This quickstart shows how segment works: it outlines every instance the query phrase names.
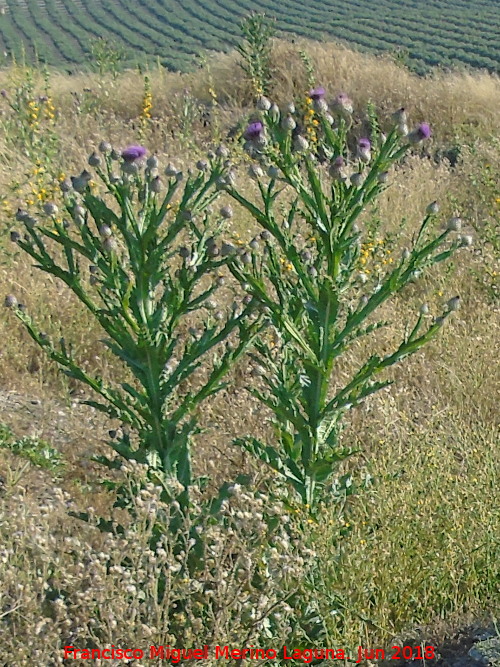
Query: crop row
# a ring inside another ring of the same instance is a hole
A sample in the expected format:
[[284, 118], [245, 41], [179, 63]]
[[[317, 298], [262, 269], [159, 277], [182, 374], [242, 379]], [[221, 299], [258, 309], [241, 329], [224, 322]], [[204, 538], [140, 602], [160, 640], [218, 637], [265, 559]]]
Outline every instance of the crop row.
[[220, 50], [233, 47], [239, 38], [239, 25], [243, 17], [251, 12], [260, 11], [277, 18], [277, 27], [280, 32], [315, 38], [333, 37], [368, 50], [377, 52], [405, 48], [420, 70], [427, 65], [448, 65], [453, 62], [500, 71], [500, 16], [493, 0], [427, 0], [423, 6], [420, 0], [407, 0], [403, 6], [398, 0], [334, 0], [327, 0], [309, 6], [305, 11], [303, 0], [214, 0], [205, 3], [198, 0], [150, 0], [146, 3], [126, 0], [89, 0], [83, 5], [76, 0], [8, 0], [8, 10], [0, 25], [0, 46], [18, 55], [23, 44], [30, 56], [37, 52], [40, 58], [50, 64], [74, 63], [81, 64], [89, 57], [91, 38], [102, 37], [123, 48], [128, 62], [138, 62], [146, 56], [158, 58], [171, 69], [185, 69], [194, 56], [203, 49]]

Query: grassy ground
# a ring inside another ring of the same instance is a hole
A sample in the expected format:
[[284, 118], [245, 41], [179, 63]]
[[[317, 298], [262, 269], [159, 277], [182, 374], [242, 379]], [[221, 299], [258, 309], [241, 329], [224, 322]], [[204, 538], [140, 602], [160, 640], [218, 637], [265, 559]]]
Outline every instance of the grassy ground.
[[[474, 250], [462, 249], [449, 268], [413, 285], [385, 310], [391, 323], [378, 343], [383, 346], [400, 337], [407, 319], [426, 301], [434, 314], [449, 297], [460, 293], [462, 307], [436, 340], [394, 372], [395, 384], [353, 413], [343, 436], [346, 443], [362, 451], [349, 465], [358, 481], [373, 480], [350, 504], [350, 520], [339, 525], [336, 507], [308, 535], [318, 554], [317, 604], [326, 613], [335, 602], [338, 620], [330, 624], [332, 646], [385, 646], [409, 629], [438, 623], [441, 638], [464, 619], [500, 612], [499, 367], [497, 349], [500, 329], [498, 291], [499, 262], [500, 152], [494, 138], [500, 131], [500, 81], [494, 76], [451, 74], [421, 80], [387, 60], [367, 57], [327, 44], [305, 43], [319, 83], [334, 95], [343, 89], [353, 98], [361, 127], [366, 102], [372, 102], [382, 118], [404, 104], [413, 122], [428, 120], [434, 128], [433, 141], [426, 154], [410, 158], [391, 177], [394, 181], [373, 210], [365, 211], [365, 225], [373, 230], [373, 244], [366, 247], [364, 270], [376, 271], [406, 244], [431, 201], [439, 200], [444, 217], [461, 214], [466, 233], [474, 236]], [[10, 427], [15, 441], [26, 434], [47, 442], [61, 452], [65, 467], [40, 468], [40, 456], [23, 457], [5, 434], [0, 502], [0, 600], [0, 641], [5, 666], [58, 664], [61, 643], [79, 632], [91, 638], [95, 623], [109, 623], [109, 642], [136, 645], [165, 641], [160, 629], [149, 634], [133, 616], [121, 579], [89, 575], [76, 620], [67, 609], [55, 610], [45, 591], [66, 589], [69, 597], [83, 588], [78, 562], [94, 563], [103, 547], [101, 538], [65, 514], [69, 497], [80, 507], [107, 508], [110, 499], [96, 486], [101, 472], [88, 459], [103, 450], [108, 424], [77, 403], [80, 389], [61, 378], [4, 310], [0, 318], [0, 420]], [[112, 379], [124, 372], [99, 344], [100, 333], [62, 286], [40, 274], [8, 241], [12, 210], [50, 185], [54, 163], [62, 173], [78, 173], [101, 138], [120, 146], [139, 140], [163, 160], [184, 168], [218, 142], [250, 108], [251, 92], [232, 56], [223, 56], [203, 71], [183, 76], [151, 72], [152, 119], [143, 119], [143, 78], [130, 72], [114, 80], [54, 75], [49, 82], [56, 117], [47, 121], [39, 156], [24, 154], [17, 139], [19, 131], [4, 98], [3, 132], [0, 138], [0, 194], [4, 195], [0, 225], [0, 294], [16, 293], [49, 331], [62, 331], [74, 344], [83, 363]], [[230, 389], [203, 407], [202, 422], [207, 430], [195, 448], [195, 467], [219, 481], [245, 469], [260, 477], [264, 473], [231, 444], [232, 438], [245, 432], [269, 438], [267, 415], [245, 392], [250, 379], [245, 362], [235, 371]], [[275, 98], [280, 104], [307, 90], [306, 75], [296, 46], [280, 43], [275, 46]], [[13, 80], [25, 81], [22, 71], [0, 72], [1, 85], [13, 98]], [[231, 232], [245, 240], [252, 238], [247, 219], [238, 212]], [[200, 110], [214, 100], [207, 127]], [[253, 193], [241, 169], [239, 184], [246, 192]], [[48, 135], [56, 137], [57, 149], [47, 148]], [[43, 79], [34, 86], [42, 94]]]

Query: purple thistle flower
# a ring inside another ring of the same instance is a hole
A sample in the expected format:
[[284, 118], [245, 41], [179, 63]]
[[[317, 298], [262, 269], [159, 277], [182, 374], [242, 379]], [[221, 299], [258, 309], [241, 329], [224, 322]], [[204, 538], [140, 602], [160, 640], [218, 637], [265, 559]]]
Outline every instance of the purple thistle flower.
[[0, 91], [0, 95], [5, 98], [9, 97], [8, 96], [8, 94], [7, 90], [3, 89], [1, 90]]
[[325, 94], [325, 89], [322, 87], [317, 87], [310, 91], [309, 94], [310, 97], [313, 101], [322, 100]]
[[121, 156], [125, 162], [133, 162], [142, 158], [146, 155], [147, 150], [143, 146], [137, 145], [133, 145], [128, 147], [122, 151]]
[[431, 129], [428, 123], [421, 123], [408, 135], [408, 139], [410, 143], [417, 144], [421, 142], [430, 138], [431, 134]]
[[259, 138], [263, 130], [263, 124], [259, 121], [255, 121], [257, 122], [250, 123], [247, 127], [244, 133], [244, 138], [250, 141], [255, 140]]
[[371, 146], [371, 141], [367, 138], [360, 138], [358, 142], [359, 149], [365, 151], [370, 150]]

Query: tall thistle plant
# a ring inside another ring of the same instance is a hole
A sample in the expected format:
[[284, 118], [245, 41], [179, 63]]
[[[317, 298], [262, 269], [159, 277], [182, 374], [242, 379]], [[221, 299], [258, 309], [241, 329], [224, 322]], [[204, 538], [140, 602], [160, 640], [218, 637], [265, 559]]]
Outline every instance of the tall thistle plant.
[[383, 372], [420, 349], [438, 334], [449, 314], [458, 307], [458, 297], [452, 298], [442, 314], [432, 319], [425, 304], [399, 345], [386, 354], [373, 354], [344, 380], [339, 370], [340, 363], [358, 343], [385, 325], [376, 317], [384, 303], [403, 291], [405, 286], [433, 266], [448, 259], [462, 245], [469, 245], [469, 237], [456, 237], [461, 221], [454, 217], [442, 232], [434, 231], [438, 206], [431, 203], [413, 243], [385, 273], [374, 280], [360, 270], [360, 257], [363, 232], [357, 221], [365, 209], [388, 185], [391, 167], [412, 148], [430, 137], [430, 127], [424, 123], [409, 133], [404, 109], [396, 113], [386, 137], [374, 121], [371, 139], [351, 137], [353, 107], [349, 98], [341, 93], [329, 107], [322, 87], [308, 94], [314, 110], [315, 143], [304, 137], [304, 120], [290, 103], [284, 113], [264, 97], [258, 101], [259, 112], [244, 134], [246, 151], [255, 161], [248, 170], [258, 187], [257, 201], [249, 199], [233, 186], [226, 188], [235, 201], [250, 213], [262, 230], [244, 254], [233, 256], [231, 271], [248, 292], [247, 299], [264, 311], [274, 332], [274, 345], [269, 337], [260, 336], [252, 356], [262, 384], [249, 390], [273, 412], [276, 438], [270, 445], [252, 436], [237, 439], [239, 445], [272, 467], [293, 488], [301, 502], [314, 512], [334, 492], [345, 493], [338, 475], [339, 464], [352, 453], [341, 444], [340, 429], [345, 414], [373, 394], [391, 384]]
[[[186, 176], [169, 163], [162, 181], [156, 156], [147, 157], [143, 146], [131, 146], [119, 154], [106, 143], [88, 159], [104, 192], [94, 195], [89, 171], [62, 183], [65, 204], [61, 212], [55, 203], [46, 203], [37, 218], [20, 209], [15, 217], [24, 227], [24, 234], [13, 231], [10, 238], [35, 260], [35, 267], [65, 283], [106, 334], [103, 344], [127, 367], [131, 379], [113, 385], [83, 369], [65, 340], [53, 341], [43, 333], [14, 296], [8, 296], [5, 303], [12, 308], [36, 343], [71, 377], [88, 386], [98, 397], [84, 402], [124, 424], [123, 434], [108, 443], [122, 459], [147, 465], [152, 481], [163, 486], [164, 500], [186, 505], [189, 501], [189, 488], [194, 482], [191, 467], [191, 438], [199, 429], [195, 412], [200, 403], [223, 387], [223, 378], [249, 345], [259, 324], [254, 314], [250, 321], [248, 307], [238, 313], [218, 311], [215, 295], [223, 279], [216, 272], [226, 261], [216, 247], [216, 237], [231, 210], [224, 206], [216, 216], [208, 212], [218, 197], [228, 152], [223, 147], [197, 164], [197, 171]], [[101, 463], [117, 468], [116, 459], [100, 458]]]

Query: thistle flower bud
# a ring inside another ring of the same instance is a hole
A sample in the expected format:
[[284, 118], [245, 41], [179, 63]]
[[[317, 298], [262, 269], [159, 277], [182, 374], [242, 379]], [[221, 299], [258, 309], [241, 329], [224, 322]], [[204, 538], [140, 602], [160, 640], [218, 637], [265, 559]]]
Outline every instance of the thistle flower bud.
[[206, 171], [208, 167], [208, 164], [206, 160], [198, 160], [196, 164], [197, 169], [201, 171]]
[[456, 232], [460, 231], [462, 226], [462, 222], [460, 218], [458, 217], [453, 217], [448, 221], [447, 226], [447, 230]]
[[271, 108], [269, 110], [268, 114], [272, 121], [276, 123], [279, 121], [280, 117], [280, 112], [279, 108], [276, 104], [272, 104]]
[[217, 157], [224, 158], [230, 157], [229, 156], [229, 151], [226, 146], [225, 146], [221, 144], [217, 148], [215, 152]]
[[214, 316], [217, 321], [221, 321], [224, 319], [224, 315], [221, 311], [217, 311], [214, 315]]
[[329, 167], [329, 173], [331, 177], [335, 180], [343, 182], [347, 180], [347, 176], [345, 172], [345, 166], [346, 166], [344, 158], [341, 156], [337, 156], [331, 163]]
[[293, 118], [291, 115], [287, 116], [283, 119], [281, 124], [282, 124], [283, 129], [290, 131], [293, 131], [296, 127], [296, 122]]
[[58, 208], [55, 204], [50, 202], [46, 202], [43, 206], [43, 210], [46, 215], [51, 216], [55, 216], [58, 212]]
[[333, 125], [335, 121], [333, 116], [330, 113], [326, 113], [325, 112], [324, 117], [326, 121], [329, 125]]
[[137, 163], [132, 161], [124, 161], [121, 166], [122, 172], [129, 175], [134, 175], [138, 174], [139, 170], [139, 167]]
[[285, 111], [290, 114], [294, 114], [296, 112], [296, 108], [294, 103], [292, 102], [290, 102], [285, 105]]
[[83, 222], [84, 217], [86, 212], [84, 208], [78, 205], [73, 208], [72, 215], [73, 219], [76, 223], [77, 219], [79, 219]]
[[256, 105], [257, 109], [263, 111], [267, 111], [271, 108], [272, 104], [270, 100], [266, 97], [265, 96], [261, 96], [257, 101]]
[[9, 308], [13, 308], [17, 307], [18, 303], [17, 298], [13, 295], [7, 295], [5, 298], [4, 302], [4, 306]]
[[473, 244], [473, 237], [469, 235], [462, 235], [460, 238], [460, 245], [463, 247], [471, 247]]
[[190, 251], [187, 247], [183, 246], [179, 249], [179, 256], [184, 259], [188, 259], [189, 258], [191, 254]]
[[113, 148], [111, 151], [110, 156], [112, 160], [116, 161], [120, 159], [121, 159], [121, 154], [118, 150]]
[[362, 138], [358, 141], [357, 150], [357, 156], [361, 161], [365, 163], [369, 163], [371, 159], [371, 141], [367, 138]]
[[250, 165], [249, 169], [248, 170], [248, 175], [254, 180], [260, 180], [258, 179], [264, 176], [263, 171], [259, 165]]
[[302, 251], [300, 256], [301, 256], [302, 261], [306, 263], [310, 262], [312, 259], [312, 255], [310, 251], [306, 250], [305, 250], [303, 251]]
[[339, 115], [345, 118], [349, 117], [353, 112], [353, 104], [351, 99], [344, 93], [339, 93], [333, 101], [332, 106], [333, 110]]
[[249, 305], [252, 301], [253, 298], [252, 295], [248, 294], [242, 299], [242, 303], [245, 305]]
[[260, 233], [260, 238], [265, 241], [269, 241], [272, 237], [271, 233], [267, 230], [265, 230]]
[[425, 316], [429, 314], [429, 306], [425, 303], [423, 304], [422, 304], [419, 311], [422, 316]]
[[362, 173], [356, 172], [350, 176], [350, 180], [351, 184], [355, 187], [359, 187], [364, 181], [364, 177]]
[[405, 137], [408, 135], [409, 131], [408, 125], [404, 123], [400, 123], [397, 127], [397, 134], [401, 137]]
[[234, 254], [236, 250], [235, 246], [229, 243], [224, 242], [221, 247], [221, 256], [225, 257]]
[[91, 174], [87, 170], [83, 170], [79, 176], [75, 177], [71, 177], [71, 181], [74, 189], [76, 192], [81, 193], [85, 192], [91, 179]]
[[360, 299], [359, 304], [359, 308], [361, 309], [365, 307], [368, 303], [369, 300], [367, 296], [365, 295], [363, 295]]
[[426, 123], [421, 123], [410, 133], [406, 136], [410, 144], [418, 144], [430, 138], [431, 136], [431, 130], [430, 126]]
[[15, 218], [17, 221], [24, 222], [27, 217], [29, 217], [29, 215], [28, 211], [24, 210], [25, 209], [18, 208], [16, 214], [15, 213]]
[[309, 146], [309, 144], [308, 140], [304, 137], [302, 135], [298, 134], [299, 135], [296, 135], [293, 141], [293, 149], [298, 152], [302, 152], [308, 150]]
[[407, 261], [411, 256], [411, 252], [409, 250], [405, 248], [403, 251], [401, 256], [403, 261]]
[[154, 194], [159, 194], [162, 190], [162, 184], [161, 180], [159, 176], [156, 176], [151, 182], [150, 186], [151, 190]]
[[427, 206], [427, 214], [430, 215], [436, 215], [439, 211], [439, 206], [437, 201], [434, 201]]
[[184, 176], [183, 172], [182, 171], [178, 171], [175, 176], [175, 180], [178, 182], [180, 182], [183, 180]]
[[244, 252], [241, 257], [243, 264], [248, 265], [252, 263], [252, 257], [250, 253], [248, 252]]
[[17, 243], [21, 238], [21, 235], [16, 231], [14, 230], [10, 232], [10, 240]]
[[404, 107], [401, 107], [401, 108], [394, 112], [391, 117], [395, 125], [399, 125], [406, 124], [408, 119], [407, 118], [407, 113]]
[[267, 174], [271, 179], [275, 179], [279, 178], [280, 174], [280, 170], [276, 166], [272, 165], [268, 168]]
[[151, 170], [153, 169], [157, 169], [159, 165], [159, 160], [157, 156], [156, 155], [152, 155], [147, 159], [146, 164], [147, 168]]
[[98, 149], [100, 152], [104, 154], [109, 153], [112, 151], [112, 147], [110, 143], [106, 141], [101, 141], [99, 144]]
[[447, 305], [446, 303], [449, 312], [455, 311], [459, 309], [460, 305], [460, 296], [456, 296], [447, 301]]
[[164, 172], [167, 177], [174, 177], [178, 174], [178, 170], [176, 169], [172, 163], [168, 163], [167, 167], [166, 167]]
[[224, 205], [220, 210], [220, 214], [222, 218], [227, 219], [231, 219], [233, 216], [233, 211], [231, 206], [229, 205]]
[[310, 266], [309, 268], [308, 266], [307, 272], [310, 277], [317, 277], [318, 273], [316, 268], [314, 266]]
[[206, 309], [211, 310], [215, 310], [217, 307], [217, 303], [212, 299], [210, 299], [206, 301], [204, 305]]
[[112, 235], [112, 231], [110, 227], [106, 224], [104, 224], [99, 227], [99, 233], [102, 238], [110, 238]]
[[222, 276], [218, 276], [216, 280], [216, 283], [218, 287], [224, 286], [225, 284], [225, 278]]
[[37, 220], [33, 217], [29, 215], [23, 221], [25, 225], [28, 229], [32, 229], [36, 226], [37, 222]]
[[328, 105], [325, 99], [324, 98], [321, 98], [317, 99], [313, 99], [313, 109], [319, 114], [323, 114], [327, 112], [328, 110]]
[[257, 238], [255, 238], [249, 243], [249, 247], [253, 250], [258, 250], [259, 246], [259, 244]]
[[97, 285], [99, 281], [97, 276], [93, 275], [91, 275], [89, 279], [89, 282], [91, 286], [93, 286]]
[[368, 280], [367, 274], [361, 273], [358, 275], [358, 279], [361, 284], [366, 284], [366, 283]]
[[72, 184], [70, 180], [66, 178], [60, 183], [60, 190], [64, 193], [70, 192], [72, 188]]
[[380, 184], [384, 184], [387, 182], [389, 174], [389, 172], [385, 171], [379, 173], [377, 179]]
[[210, 245], [207, 249], [207, 253], [209, 257], [216, 257], [221, 253], [215, 244], [214, 245]]
[[207, 156], [209, 160], [213, 160], [215, 158], [215, 154], [211, 149], [209, 152], [208, 150]]
[[94, 151], [89, 157], [88, 160], [88, 164], [93, 167], [97, 167], [100, 166], [102, 161], [100, 156]]
[[99, 269], [98, 266], [94, 265], [90, 265], [89, 268], [89, 272], [92, 274], [97, 274]]

